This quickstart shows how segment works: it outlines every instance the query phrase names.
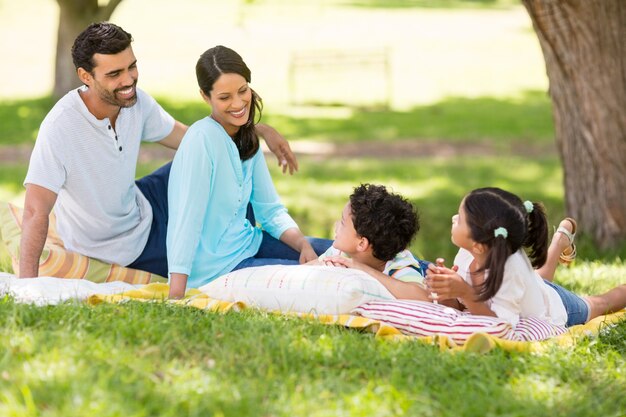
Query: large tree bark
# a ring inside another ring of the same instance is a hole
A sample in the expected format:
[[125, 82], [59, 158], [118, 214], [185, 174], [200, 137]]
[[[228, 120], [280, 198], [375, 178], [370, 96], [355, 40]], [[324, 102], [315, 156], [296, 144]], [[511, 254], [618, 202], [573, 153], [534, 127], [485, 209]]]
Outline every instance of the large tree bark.
[[53, 90], [53, 95], [58, 98], [71, 89], [80, 85], [72, 59], [71, 54], [71, 48], [77, 35], [91, 23], [108, 20], [111, 16], [116, 7], [120, 4], [122, 0], [110, 0], [105, 6], [98, 6], [98, 0], [56, 0], [60, 8], [55, 67], [55, 80]]
[[616, 247], [626, 236], [626, 0], [522, 0], [530, 15], [544, 54], [552, 101], [557, 146], [563, 162], [566, 209], [569, 214], [580, 220], [581, 229], [590, 234], [600, 248]]

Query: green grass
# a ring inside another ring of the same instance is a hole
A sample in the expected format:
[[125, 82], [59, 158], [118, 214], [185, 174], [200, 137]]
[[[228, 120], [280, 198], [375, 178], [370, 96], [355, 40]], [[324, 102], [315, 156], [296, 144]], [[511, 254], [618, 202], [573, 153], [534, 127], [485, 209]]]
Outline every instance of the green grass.
[[[619, 416], [626, 406], [626, 376], [622, 371], [626, 365], [626, 321], [597, 338], [582, 341], [574, 348], [555, 349], [542, 354], [517, 354], [497, 350], [487, 355], [440, 353], [436, 348], [416, 342], [401, 343], [375, 340], [372, 335], [302, 319], [281, 317], [253, 311], [219, 314], [157, 303], [89, 306], [79, 304], [39, 307], [15, 304], [11, 299], [0, 300], [0, 415], [39, 416], [196, 416], [213, 415], [236, 416], [398, 416], [405, 415], [462, 416], [504, 415], [527, 416], [547, 415], [562, 416]], [[580, 273], [569, 272], [569, 280], [584, 288], [588, 282], [583, 265]], [[612, 270], [605, 270], [596, 277], [600, 282], [611, 276]]]
[[288, 137], [312, 139], [334, 142], [352, 142], [366, 139], [387, 141], [401, 139], [409, 139], [461, 141], [480, 141], [488, 139], [497, 145], [518, 142], [534, 144], [551, 141], [554, 136], [550, 103], [545, 93], [528, 91], [519, 99], [500, 99], [488, 97], [478, 98], [449, 98], [432, 105], [419, 106], [407, 111], [370, 111], [366, 109], [356, 109], [346, 118], [326, 118], [292, 117], [268, 114], [266, 121], [275, 126]]
[[[351, 108], [327, 109], [325, 117], [316, 115], [320, 110], [303, 115], [286, 115], [272, 112], [270, 107], [265, 110], [262, 121], [272, 125], [290, 140], [313, 140], [337, 143], [365, 140], [379, 140], [386, 141], [416, 139], [431, 141], [445, 140], [454, 142], [483, 141], [489, 140], [496, 146], [505, 147], [514, 144], [541, 144], [550, 143], [554, 136], [549, 99], [544, 92], [528, 91], [516, 98], [495, 98], [491, 97], [473, 98], [449, 98], [431, 105], [419, 106], [407, 111], [378, 110]], [[3, 124], [3, 133], [0, 137], [0, 145], [10, 145], [24, 143], [34, 143], [40, 123], [53, 104], [52, 98], [0, 101], [0, 119]], [[189, 124], [207, 115], [210, 109], [201, 101], [177, 101], [159, 97], [159, 103], [178, 120]]]
[[2, 133], [0, 136], [0, 145], [11, 145], [23, 143], [30, 143], [34, 144], [40, 124], [43, 119], [53, 105], [55, 101], [52, 97], [43, 97], [45, 98], [33, 99], [10, 100], [0, 101], [0, 120], [2, 124]]
[[[544, 92], [527, 91], [516, 98], [495, 98], [491, 97], [473, 98], [451, 97], [431, 105], [418, 106], [406, 111], [381, 110], [381, 109], [338, 108], [336, 112], [339, 116], [333, 116], [332, 108], [327, 109], [328, 116], [305, 115], [303, 116], [272, 113], [270, 108], [265, 110], [262, 121], [276, 127], [283, 135], [291, 140], [305, 139], [337, 143], [346, 142], [357, 142], [363, 140], [379, 140], [386, 141], [416, 139], [432, 141], [443, 140], [459, 142], [488, 140], [496, 144], [509, 145], [513, 143], [535, 144], [550, 143], [554, 136], [550, 100]], [[205, 103], [193, 102], [178, 102], [166, 99], [158, 100], [175, 118], [189, 124], [207, 115], [209, 111]]]

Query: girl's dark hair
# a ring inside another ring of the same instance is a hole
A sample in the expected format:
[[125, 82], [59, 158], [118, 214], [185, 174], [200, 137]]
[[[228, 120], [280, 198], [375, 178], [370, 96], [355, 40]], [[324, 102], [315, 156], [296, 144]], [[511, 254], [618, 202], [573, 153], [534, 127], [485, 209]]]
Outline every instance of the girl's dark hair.
[[406, 249], [419, 230], [420, 226], [418, 213], [410, 202], [398, 194], [389, 193], [383, 185], [362, 184], [355, 188], [349, 199], [355, 231], [361, 236], [367, 238], [372, 248], [372, 253], [375, 258], [385, 261], [390, 261], [400, 252]]
[[103, 54], [116, 54], [121, 52], [128, 48], [133, 40], [131, 34], [125, 31], [121, 27], [109, 22], [91, 23], [86, 29], [77, 36], [71, 49], [72, 57], [76, 69], [81, 68], [92, 74], [95, 66], [93, 59], [94, 54], [98, 53]]
[[[225, 73], [232, 73], [240, 75], [249, 83], [251, 82], [251, 72], [239, 54], [233, 50], [224, 46], [219, 45], [205, 51], [200, 57], [196, 66], [196, 73], [199, 87], [206, 96], [210, 96], [214, 84], [221, 75]], [[244, 161], [253, 157], [259, 149], [259, 140], [255, 128], [255, 124], [260, 120], [262, 111], [262, 99], [252, 90], [252, 95], [249, 118], [246, 124], [240, 128], [233, 139], [237, 147], [241, 160]], [[258, 110], [258, 120], [254, 119]]]
[[[522, 247], [527, 249], [533, 267], [537, 268], [543, 265], [547, 259], [548, 237], [547, 217], [542, 203], [532, 203], [532, 210], [530, 214], [521, 199], [513, 194], [498, 188], [491, 187], [478, 189], [469, 193], [464, 199], [463, 206], [472, 239], [476, 242], [485, 245], [488, 249], [487, 258], [484, 265], [474, 273], [482, 273], [487, 271], [487, 276], [479, 291], [479, 301], [485, 301], [493, 297], [501, 287], [503, 278], [505, 265], [508, 258]], [[495, 236], [494, 231], [502, 226], [506, 230], [507, 236]]]

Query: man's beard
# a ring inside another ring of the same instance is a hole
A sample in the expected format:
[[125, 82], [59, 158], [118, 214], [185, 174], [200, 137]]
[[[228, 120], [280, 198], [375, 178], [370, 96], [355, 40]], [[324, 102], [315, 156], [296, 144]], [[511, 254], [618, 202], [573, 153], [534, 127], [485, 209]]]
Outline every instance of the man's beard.
[[128, 86], [121, 88], [116, 89], [112, 92], [103, 89], [98, 86], [97, 88], [100, 98], [108, 104], [124, 108], [130, 107], [137, 103], [137, 95], [136, 91], [137, 79], [132, 85], [134, 92], [134, 96], [129, 99], [119, 99], [116, 94], [118, 91], [127, 89]]

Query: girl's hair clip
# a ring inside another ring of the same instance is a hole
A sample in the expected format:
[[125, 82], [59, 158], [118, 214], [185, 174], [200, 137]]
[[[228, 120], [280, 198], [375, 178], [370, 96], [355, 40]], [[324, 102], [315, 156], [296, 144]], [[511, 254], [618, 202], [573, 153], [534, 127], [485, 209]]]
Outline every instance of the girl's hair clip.
[[523, 202], [523, 204], [527, 212], [527, 213], [531, 214], [534, 209], [534, 205], [531, 201], [527, 200]]
[[502, 236], [505, 240], [508, 236], [508, 232], [506, 228], [502, 227], [499, 227], [494, 230], [494, 237]]

